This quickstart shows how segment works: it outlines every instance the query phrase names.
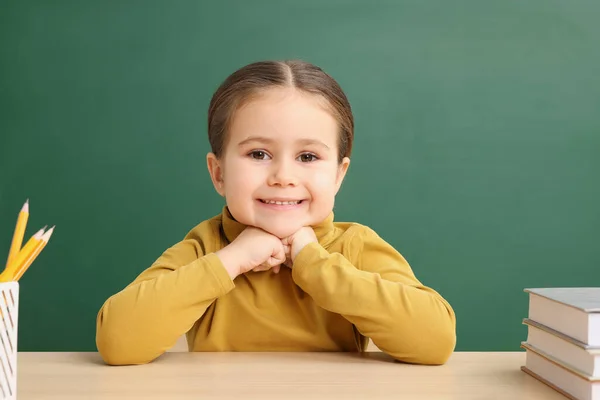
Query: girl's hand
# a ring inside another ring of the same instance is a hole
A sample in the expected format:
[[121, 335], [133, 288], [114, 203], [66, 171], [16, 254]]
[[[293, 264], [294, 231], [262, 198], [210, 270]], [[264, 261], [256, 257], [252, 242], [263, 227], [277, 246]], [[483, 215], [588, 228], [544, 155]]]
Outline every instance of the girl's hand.
[[284, 248], [289, 248], [289, 256], [293, 264], [297, 255], [304, 247], [310, 243], [317, 243], [318, 241], [313, 229], [310, 227], [302, 227], [297, 231], [293, 234], [281, 240]]
[[252, 227], [247, 227], [233, 242], [216, 253], [228, 272], [232, 280], [239, 275], [251, 271], [264, 271], [273, 268], [274, 272], [278, 272], [281, 264], [286, 261], [286, 256], [284, 246], [281, 240], [275, 236], [258, 228]]

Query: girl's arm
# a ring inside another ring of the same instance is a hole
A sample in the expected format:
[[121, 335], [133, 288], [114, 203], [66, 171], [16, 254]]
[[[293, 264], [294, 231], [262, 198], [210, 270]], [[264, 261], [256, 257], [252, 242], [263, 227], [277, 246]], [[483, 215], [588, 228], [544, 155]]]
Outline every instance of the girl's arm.
[[349, 257], [353, 262], [339, 253], [330, 253], [317, 243], [309, 243], [296, 256], [293, 267], [293, 277], [296, 283], [313, 298], [318, 305], [332, 312], [340, 314], [350, 321], [364, 337], [369, 337], [382, 350], [400, 361], [423, 364], [444, 364], [454, 350], [456, 342], [455, 315], [449, 303], [434, 290], [423, 285], [417, 279], [405, 259], [391, 246], [370, 229], [358, 224], [346, 233], [353, 234], [349, 247]]
[[187, 239], [168, 249], [150, 268], [140, 274], [133, 282], [120, 292], [112, 296], [104, 303], [97, 316], [96, 342], [99, 352], [107, 364], [116, 365], [147, 363], [155, 359], [173, 346], [181, 335], [185, 334], [204, 313], [211, 303], [234, 288], [234, 284], [220, 260], [215, 253], [205, 254], [198, 240], [194, 239]]

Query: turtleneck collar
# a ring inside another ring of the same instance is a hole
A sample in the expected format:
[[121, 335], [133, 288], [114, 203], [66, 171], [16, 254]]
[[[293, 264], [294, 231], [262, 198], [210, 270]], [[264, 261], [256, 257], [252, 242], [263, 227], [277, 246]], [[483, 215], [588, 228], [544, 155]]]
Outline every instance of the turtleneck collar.
[[[224, 206], [222, 212], [222, 223], [223, 231], [228, 242], [230, 243], [237, 238], [237, 237], [247, 226], [234, 219], [227, 206]], [[318, 224], [312, 226], [319, 243], [324, 247], [329, 244], [329, 243], [333, 237], [335, 227], [333, 222], [334, 218], [334, 214], [332, 211], [325, 220]]]

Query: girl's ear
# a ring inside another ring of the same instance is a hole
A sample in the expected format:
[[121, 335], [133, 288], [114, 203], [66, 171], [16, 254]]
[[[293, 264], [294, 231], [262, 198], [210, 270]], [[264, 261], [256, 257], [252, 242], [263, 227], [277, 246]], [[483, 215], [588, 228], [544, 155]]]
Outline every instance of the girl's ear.
[[215, 189], [221, 196], [225, 197], [225, 187], [223, 179], [223, 169], [221, 161], [216, 157], [214, 153], [211, 152], [207, 154], [207, 165], [210, 176]]
[[350, 159], [348, 157], [344, 157], [344, 158], [340, 164], [339, 163], [336, 179], [336, 195], [339, 190], [343, 181], [347, 171], [350, 163]]

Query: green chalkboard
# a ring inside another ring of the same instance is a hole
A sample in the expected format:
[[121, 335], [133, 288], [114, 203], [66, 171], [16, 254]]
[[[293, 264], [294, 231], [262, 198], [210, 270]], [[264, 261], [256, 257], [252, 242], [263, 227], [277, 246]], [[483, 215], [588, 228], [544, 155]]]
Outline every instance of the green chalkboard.
[[454, 307], [458, 318], [458, 350], [517, 350], [526, 333], [521, 321], [528, 311], [525, 287], [598, 285], [600, 281], [600, 28], [598, 1], [383, 1], [304, 0], [300, 1], [28, 1], [0, 1], [0, 259], [6, 258], [18, 210], [28, 197], [32, 206], [27, 235], [47, 224], [57, 226], [51, 242], [20, 282], [19, 350], [95, 350], [95, 317], [105, 299], [125, 286], [197, 223], [220, 212], [223, 200], [213, 191], [205, 165], [207, 105], [213, 92], [227, 75], [243, 65], [257, 60], [299, 58], [315, 63], [335, 77], [346, 91], [356, 117], [356, 138], [351, 167], [336, 203], [336, 219], [362, 222], [376, 230], [408, 259], [419, 279], [444, 295]]

